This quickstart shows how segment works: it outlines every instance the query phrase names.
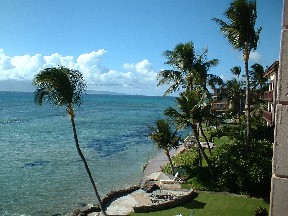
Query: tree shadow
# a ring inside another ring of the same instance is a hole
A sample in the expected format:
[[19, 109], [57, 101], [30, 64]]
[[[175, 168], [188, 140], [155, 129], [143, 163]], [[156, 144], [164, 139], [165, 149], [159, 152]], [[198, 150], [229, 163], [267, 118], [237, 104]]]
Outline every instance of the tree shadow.
[[201, 202], [195, 199], [198, 197], [198, 193], [195, 193], [192, 198], [183, 205], [183, 207], [187, 208], [188, 209], [203, 209], [205, 207], [206, 203]]

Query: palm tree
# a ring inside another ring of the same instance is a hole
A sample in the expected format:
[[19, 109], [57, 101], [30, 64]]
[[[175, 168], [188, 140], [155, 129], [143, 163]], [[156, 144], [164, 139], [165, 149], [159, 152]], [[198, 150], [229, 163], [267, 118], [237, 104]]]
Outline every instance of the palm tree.
[[172, 148], [176, 148], [179, 146], [180, 136], [177, 136], [177, 131], [172, 131], [172, 129], [168, 121], [161, 119], [156, 121], [156, 127], [149, 127], [150, 132], [149, 133], [149, 138], [154, 141], [154, 142], [157, 146], [159, 148], [164, 150], [164, 152], [168, 158], [171, 168], [173, 177], [175, 175], [175, 171], [170, 154], [171, 153], [169, 153]]
[[176, 98], [178, 106], [178, 110], [175, 109], [171, 107], [167, 108], [165, 112], [165, 115], [173, 119], [178, 127], [179, 128], [185, 128], [190, 127], [192, 130], [193, 134], [195, 137], [197, 144], [199, 156], [199, 164], [201, 167], [201, 156], [202, 154], [204, 158], [208, 165], [211, 175], [213, 181], [214, 178], [211, 163], [204, 150], [200, 143], [198, 129], [198, 125], [201, 124], [202, 117], [201, 116], [201, 110], [202, 110], [205, 98], [206, 98], [205, 91], [201, 92], [204, 94], [198, 94], [198, 92], [194, 90], [195, 91], [189, 91], [180, 93], [180, 97]]
[[173, 51], [168, 50], [164, 52], [164, 56], [165, 56], [167, 60], [165, 63], [173, 68], [173, 70], [164, 70], [159, 72], [158, 79], [158, 86], [166, 84], [170, 85], [164, 94], [164, 96], [181, 89], [188, 90], [192, 90], [197, 86], [206, 87], [206, 85], [213, 85], [221, 83], [222, 79], [219, 77], [208, 73], [210, 68], [217, 65], [219, 61], [218, 59], [207, 60], [208, 49], [206, 49], [199, 55], [196, 54], [193, 42], [189, 42], [185, 44], [181, 43], [176, 46]]
[[229, 43], [233, 48], [237, 50], [242, 51], [245, 65], [246, 87], [246, 98], [245, 102], [246, 116], [247, 121], [246, 124], [247, 129], [246, 140], [247, 149], [251, 139], [251, 126], [250, 103], [250, 89], [249, 74], [248, 65], [250, 53], [252, 50], [256, 50], [260, 32], [262, 28], [261, 27], [255, 30], [255, 25], [257, 17], [256, 5], [256, 1], [242, 0], [234, 0], [230, 5], [230, 7], [226, 10], [224, 14], [228, 21], [228, 22], [216, 18], [212, 19], [220, 26], [221, 31], [227, 39]]
[[[208, 138], [207, 137], [202, 126], [202, 123], [209, 121], [212, 117], [212, 114], [211, 109], [212, 111], [211, 103], [207, 104], [203, 104], [202, 108], [199, 111], [198, 117], [199, 121], [198, 125], [201, 133], [208, 147], [209, 153], [211, 157], [212, 154], [211, 147], [210, 147]], [[207, 127], [206, 127], [207, 129], [209, 128]]]
[[251, 78], [251, 86], [253, 90], [259, 88], [261, 96], [264, 92], [263, 91], [263, 88], [267, 82], [267, 78], [266, 78], [263, 76], [265, 72], [263, 66], [259, 64], [255, 63], [249, 68], [253, 69], [249, 71], [249, 75]]
[[239, 80], [239, 77], [241, 73], [241, 67], [240, 66], [236, 66], [234, 67], [230, 70], [234, 76], [235, 74]]
[[78, 70], [74, 70], [63, 67], [53, 67], [44, 69], [38, 73], [35, 77], [33, 81], [34, 84], [37, 88], [34, 93], [34, 100], [38, 105], [42, 105], [43, 100], [48, 100], [53, 104], [57, 106], [65, 106], [71, 121], [74, 137], [75, 142], [78, 153], [82, 160], [91, 182], [93, 186], [94, 191], [98, 200], [104, 215], [106, 215], [102, 202], [91, 173], [87, 162], [80, 148], [76, 130], [75, 119], [74, 106], [80, 106], [82, 102], [82, 96], [86, 88], [86, 84], [82, 75]]
[[238, 116], [239, 122], [240, 124], [240, 119], [242, 107], [241, 103], [243, 96], [243, 88], [242, 90], [243, 83], [235, 78], [231, 79], [233, 80], [228, 80], [225, 85], [224, 90], [223, 92], [229, 104], [230, 110], [232, 113], [233, 114], [237, 114]]

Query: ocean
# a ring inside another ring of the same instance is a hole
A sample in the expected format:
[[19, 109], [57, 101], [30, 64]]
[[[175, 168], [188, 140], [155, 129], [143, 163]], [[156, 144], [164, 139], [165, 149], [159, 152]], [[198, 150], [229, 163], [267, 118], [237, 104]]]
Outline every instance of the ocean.
[[[41, 107], [33, 103], [33, 93], [0, 92], [0, 215], [14, 216], [27, 215], [35, 216], [66, 215], [88, 203], [97, 203], [90, 181], [75, 147], [70, 120], [67, 115], [65, 109], [53, 106], [46, 102]], [[102, 196], [113, 190], [122, 189], [139, 183], [143, 174], [143, 167], [148, 160], [160, 152], [147, 137], [147, 125], [153, 125], [157, 119], [164, 118], [163, 111], [169, 106], [174, 106], [174, 99], [170, 97], [159, 97], [116, 95], [85, 95], [82, 105], [75, 110], [75, 119], [80, 146], [88, 162], [99, 192]]]

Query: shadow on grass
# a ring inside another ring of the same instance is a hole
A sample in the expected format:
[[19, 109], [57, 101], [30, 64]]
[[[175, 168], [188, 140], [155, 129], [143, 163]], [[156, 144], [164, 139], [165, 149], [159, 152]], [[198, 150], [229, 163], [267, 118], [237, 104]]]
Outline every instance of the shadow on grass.
[[183, 205], [184, 208], [189, 209], [203, 209], [205, 206], [207, 204], [196, 200], [197, 196], [198, 198], [198, 193], [195, 193], [193, 197]]

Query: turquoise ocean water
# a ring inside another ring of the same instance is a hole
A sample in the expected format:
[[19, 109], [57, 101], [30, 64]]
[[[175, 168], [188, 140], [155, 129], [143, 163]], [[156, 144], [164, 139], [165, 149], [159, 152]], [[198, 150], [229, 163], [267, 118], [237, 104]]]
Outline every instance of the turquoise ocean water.
[[[83, 164], [76, 150], [70, 121], [64, 108], [56, 108], [47, 103], [40, 107], [33, 104], [33, 93], [0, 92], [0, 215], [13, 215], [18, 216], [22, 215], [41, 216], [61, 214], [65, 215], [85, 204], [97, 202]], [[173, 98], [167, 97], [123, 96], [101, 95], [86, 95], [80, 108], [76, 108], [76, 125], [80, 144], [89, 164], [100, 193], [104, 195], [114, 190], [138, 184], [142, 176], [143, 165], [160, 151], [147, 139], [147, 126], [154, 124], [155, 120], [162, 118], [164, 109], [174, 104]]]

